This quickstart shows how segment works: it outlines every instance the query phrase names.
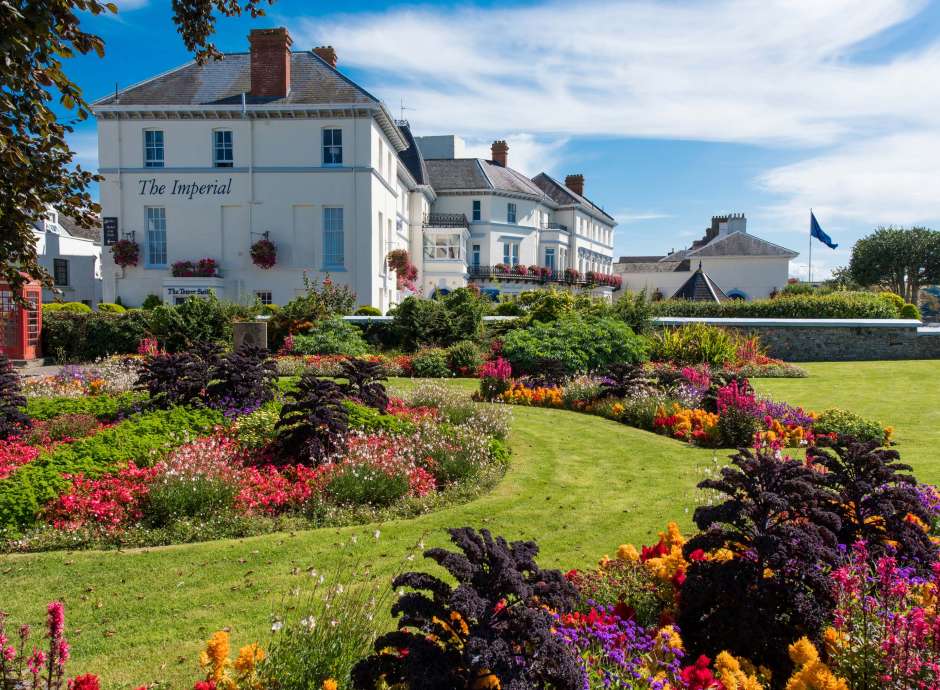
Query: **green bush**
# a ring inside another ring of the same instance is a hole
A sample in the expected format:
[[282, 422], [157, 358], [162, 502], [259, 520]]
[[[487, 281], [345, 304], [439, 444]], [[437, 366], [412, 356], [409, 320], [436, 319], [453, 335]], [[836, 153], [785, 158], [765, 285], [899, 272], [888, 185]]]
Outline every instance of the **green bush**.
[[[277, 402], [270, 402], [251, 413], [239, 417], [233, 426], [236, 438], [240, 446], [248, 450], [254, 451], [259, 450], [273, 441], [276, 435], [275, 427], [280, 415], [281, 404]], [[297, 379], [280, 379], [279, 384], [289, 382], [294, 385]]]
[[806, 295], [782, 296], [772, 299], [748, 301], [734, 300], [720, 303], [677, 300], [664, 300], [652, 303], [653, 317], [685, 316], [698, 317], [773, 318], [875, 318], [880, 319], [897, 318], [898, 310], [893, 303], [869, 292], [856, 292], [841, 291], [823, 295]]
[[464, 340], [450, 346], [447, 350], [448, 364], [452, 372], [458, 375], [474, 377], [477, 371], [484, 361], [484, 355], [480, 348], [475, 342], [468, 340]]
[[878, 293], [878, 296], [891, 304], [900, 312], [905, 304], [904, 298], [896, 293], [889, 291], [883, 291]]
[[86, 414], [91, 415], [102, 421], [114, 420], [121, 412], [128, 411], [147, 398], [144, 393], [127, 392], [116, 395], [108, 395], [104, 394], [79, 397], [44, 397], [28, 398], [25, 410], [26, 414], [33, 419], [48, 420], [64, 415], [73, 414]]
[[645, 334], [650, 331], [652, 324], [652, 305], [645, 289], [637, 293], [627, 292], [617, 299], [612, 308], [612, 314], [626, 323], [636, 334]]
[[536, 373], [541, 361], [550, 359], [560, 361], [569, 374], [599, 371], [614, 363], [638, 363], [647, 359], [648, 344], [645, 338], [638, 336], [620, 319], [573, 315], [563, 318], [551, 323], [535, 323], [528, 328], [511, 330], [503, 339], [502, 356], [510, 362], [514, 373], [525, 374]]
[[788, 284], [779, 292], [779, 296], [815, 295], [832, 293], [832, 289], [828, 287], [818, 287], [810, 283], [804, 282], [794, 282]]
[[909, 319], [914, 319], [921, 320], [921, 314], [917, 306], [911, 303], [907, 303], [902, 306], [899, 313], [900, 318]]
[[212, 343], [228, 345], [232, 338], [232, 323], [237, 318], [247, 318], [252, 316], [252, 309], [234, 303], [221, 301], [214, 296], [204, 299], [190, 297], [180, 305], [170, 305], [162, 304], [146, 312], [148, 330], [168, 352], [178, 352], [188, 350], [199, 344]]
[[553, 287], [547, 290], [524, 291], [519, 297], [518, 304], [525, 309], [528, 323], [535, 321], [544, 323], [551, 322], [570, 316], [574, 313], [576, 306], [575, 298], [570, 292], [557, 290]]
[[234, 500], [238, 489], [235, 483], [220, 478], [201, 475], [191, 476], [165, 475], [151, 485], [144, 509], [144, 521], [150, 528], [160, 528], [168, 526], [182, 519], [202, 519], [230, 511], [234, 505]]
[[355, 315], [366, 316], [382, 316], [381, 310], [376, 307], [369, 305], [363, 305], [356, 309], [354, 313]]
[[720, 443], [722, 447], [731, 448], [751, 447], [756, 433], [760, 430], [759, 422], [751, 413], [738, 407], [730, 406], [722, 412], [718, 419], [717, 430]]
[[78, 302], [51, 302], [43, 305], [42, 310], [46, 314], [61, 312], [66, 312], [80, 314], [92, 313], [92, 308], [84, 303]]
[[446, 350], [432, 348], [426, 348], [415, 353], [412, 357], [412, 369], [414, 377], [423, 378], [436, 378], [451, 377], [451, 372], [448, 362], [448, 356]]
[[224, 421], [221, 413], [210, 409], [173, 408], [140, 414], [92, 436], [59, 446], [28, 464], [20, 467], [15, 473], [0, 482], [0, 529], [24, 527], [32, 523], [41, 508], [60, 494], [69, 483], [62, 475], [79, 473], [93, 477], [109, 472], [131, 461], [143, 466], [151, 465], [162, 457], [167, 451], [181, 443], [184, 435], [206, 434]]
[[813, 426], [816, 434], [834, 434], [852, 437], [859, 441], [866, 442], [876, 442], [880, 444], [885, 443], [885, 430], [879, 422], [865, 419], [849, 411], [837, 408], [829, 408], [816, 417]]
[[298, 354], [319, 355], [339, 354], [353, 356], [362, 355], [369, 352], [369, 347], [363, 338], [360, 330], [354, 325], [340, 318], [335, 318], [321, 322], [306, 334], [294, 336], [293, 343], [293, 351]]
[[337, 503], [357, 506], [366, 505], [381, 507], [389, 506], [404, 497], [409, 492], [409, 478], [404, 472], [392, 475], [388, 474], [380, 469], [367, 465], [344, 466], [340, 473], [334, 476], [327, 486], [326, 492]]
[[668, 362], [678, 365], [692, 365], [706, 363], [715, 367], [721, 367], [733, 363], [736, 358], [739, 338], [728, 330], [708, 324], [695, 322], [676, 327], [667, 327], [655, 333], [651, 339], [650, 357], [653, 361]]
[[275, 349], [280, 347], [287, 336], [304, 333], [319, 322], [352, 313], [357, 297], [347, 286], [335, 283], [328, 276], [321, 282], [317, 280], [310, 281], [304, 273], [305, 293], [295, 298], [276, 311], [268, 325], [270, 345]]
[[146, 320], [143, 312], [112, 313], [108, 312], [78, 313], [59, 311], [44, 316], [41, 337], [44, 352], [58, 361], [92, 361], [115, 354], [135, 354], [140, 340], [146, 336]]
[[162, 299], [157, 295], [152, 293], [147, 295], [142, 305], [142, 309], [149, 311], [163, 304]]
[[384, 433], [394, 435], [402, 435], [413, 432], [416, 427], [411, 422], [388, 414], [383, 414], [374, 408], [365, 406], [347, 399], [343, 404], [348, 413], [348, 424], [351, 429], [356, 429], [368, 434]]
[[494, 308], [495, 315], [502, 316], [522, 316], [525, 312], [521, 305], [515, 301], [503, 301], [496, 305], [495, 310]]
[[482, 333], [482, 319], [489, 306], [479, 295], [466, 288], [459, 288], [439, 299], [424, 299], [409, 297], [388, 313], [394, 318], [391, 328], [392, 340], [410, 352], [422, 347], [447, 346], [461, 340], [476, 338]]
[[97, 305], [98, 312], [125, 313], [126, 309], [122, 305], [114, 303], [106, 303], [102, 302]]

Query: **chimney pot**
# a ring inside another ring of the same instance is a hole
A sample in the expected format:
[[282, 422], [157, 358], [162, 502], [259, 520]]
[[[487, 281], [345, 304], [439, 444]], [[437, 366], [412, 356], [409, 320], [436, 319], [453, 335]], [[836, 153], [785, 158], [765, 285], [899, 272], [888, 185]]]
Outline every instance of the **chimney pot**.
[[579, 196], [583, 196], [584, 192], [584, 176], [581, 174], [566, 175], [565, 184], [566, 187]]
[[508, 153], [509, 147], [505, 140], [497, 140], [493, 142], [491, 149], [492, 161], [503, 167], [508, 167]]
[[287, 96], [290, 88], [291, 38], [286, 28], [281, 27], [270, 29], [253, 29], [249, 34], [250, 52], [250, 92], [252, 96], [271, 98], [283, 98]]
[[337, 55], [335, 49], [331, 46], [320, 46], [313, 49], [313, 52], [335, 69], [337, 64]]

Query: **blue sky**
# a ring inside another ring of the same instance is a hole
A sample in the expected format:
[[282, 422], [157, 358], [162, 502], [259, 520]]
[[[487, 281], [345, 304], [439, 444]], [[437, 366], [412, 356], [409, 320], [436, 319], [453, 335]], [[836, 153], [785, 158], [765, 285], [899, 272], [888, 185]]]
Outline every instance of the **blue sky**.
[[[809, 207], [840, 247], [835, 252], [817, 243], [813, 250], [814, 278], [848, 262], [852, 243], [878, 225], [925, 225], [940, 229], [940, 79], [940, 3], [920, 0], [684, 0], [629, 2], [325, 3], [279, 0], [263, 18], [220, 20], [216, 42], [223, 51], [245, 51], [251, 27], [288, 26], [298, 50], [329, 43], [337, 49], [340, 70], [383, 99], [397, 116], [401, 101], [417, 134], [460, 134], [474, 154], [485, 155], [493, 138], [508, 139], [510, 165], [532, 175], [544, 170], [558, 177], [577, 172], [586, 175], [586, 194], [618, 219], [616, 254], [656, 254], [684, 246], [700, 235], [713, 214], [746, 212], [749, 231], [802, 253], [791, 265], [792, 274], [805, 278]], [[106, 58], [79, 57], [69, 67], [90, 100], [190, 60], [174, 28], [167, 0], [121, 0], [118, 17], [87, 17], [86, 27], [104, 36]], [[83, 165], [96, 166], [95, 127], [84, 123], [71, 138]]]

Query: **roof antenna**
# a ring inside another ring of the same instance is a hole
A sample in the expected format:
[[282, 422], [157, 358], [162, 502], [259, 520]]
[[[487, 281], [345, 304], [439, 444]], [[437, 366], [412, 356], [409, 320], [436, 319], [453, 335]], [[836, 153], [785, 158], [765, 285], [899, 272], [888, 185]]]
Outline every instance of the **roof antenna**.
[[118, 86], [118, 82], [116, 80], [115, 84], [114, 99], [116, 103], [118, 99], [118, 94], [119, 90]]
[[404, 115], [405, 110], [415, 110], [412, 108], [404, 106], [403, 98], [400, 98], [400, 122], [406, 122]]

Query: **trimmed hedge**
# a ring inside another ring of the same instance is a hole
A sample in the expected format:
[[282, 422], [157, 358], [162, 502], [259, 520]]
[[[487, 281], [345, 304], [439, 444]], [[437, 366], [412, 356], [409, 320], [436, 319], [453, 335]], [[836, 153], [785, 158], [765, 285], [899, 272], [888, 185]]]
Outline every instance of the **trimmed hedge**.
[[132, 461], [141, 466], [149, 466], [162, 457], [163, 453], [181, 443], [184, 435], [194, 436], [207, 433], [224, 421], [221, 413], [211, 409], [174, 408], [145, 413], [103, 430], [92, 436], [59, 446], [28, 464], [21, 466], [0, 483], [0, 533], [5, 529], [15, 530], [32, 524], [42, 507], [55, 498], [69, 485], [63, 474], [82, 473], [86, 476], [96, 477]]
[[772, 299], [750, 301], [736, 300], [720, 303], [667, 300], [652, 303], [652, 316], [657, 317], [681, 317], [776, 318], [889, 319], [899, 318], [899, 310], [892, 301], [873, 293], [863, 292], [835, 292], [823, 295], [802, 295], [782, 296]]
[[64, 312], [82, 314], [92, 313], [92, 308], [84, 303], [78, 302], [51, 302], [43, 305], [42, 307], [44, 314]]
[[136, 352], [139, 342], [146, 334], [146, 321], [143, 313], [131, 311], [120, 313], [105, 312], [73, 313], [66, 311], [44, 313], [42, 332], [42, 347], [45, 355], [66, 361], [92, 361], [114, 354], [130, 354]]

